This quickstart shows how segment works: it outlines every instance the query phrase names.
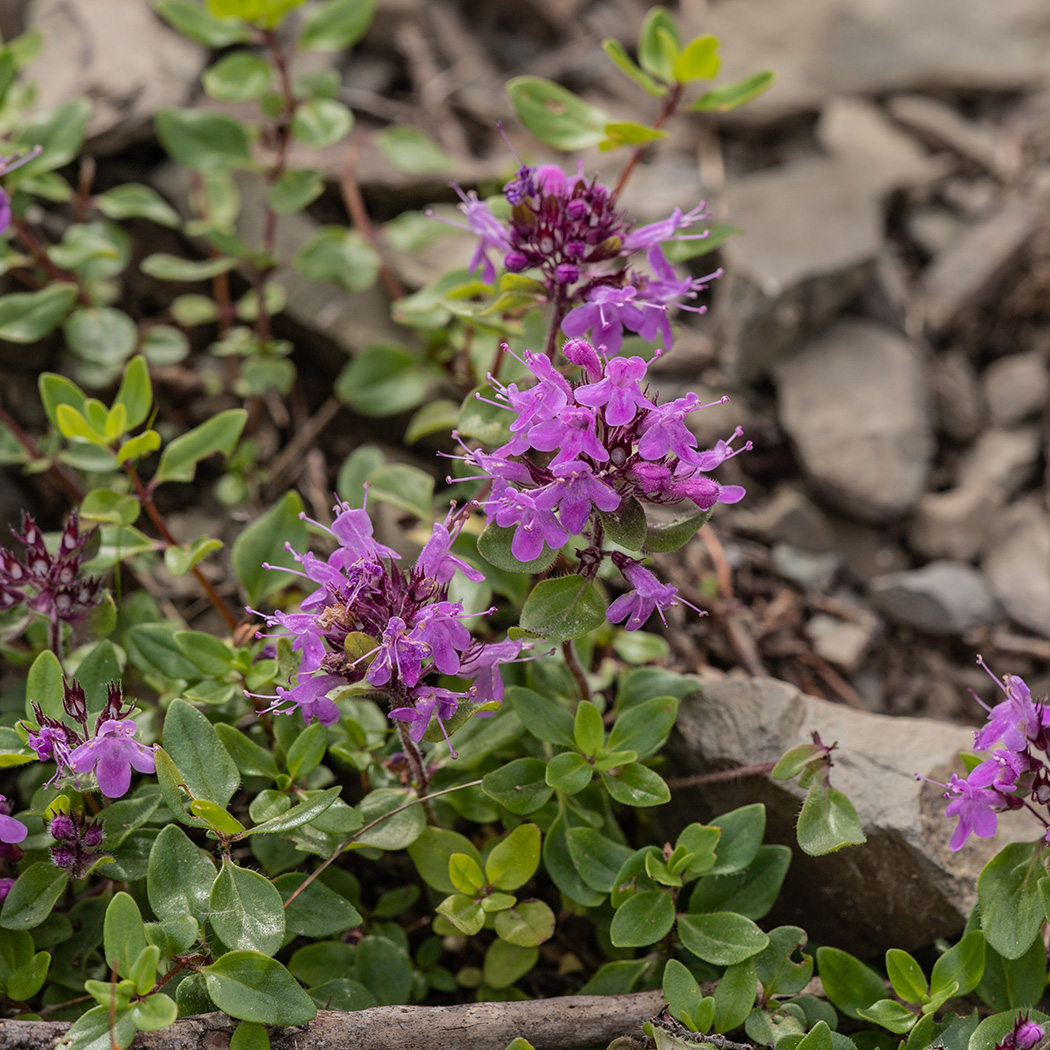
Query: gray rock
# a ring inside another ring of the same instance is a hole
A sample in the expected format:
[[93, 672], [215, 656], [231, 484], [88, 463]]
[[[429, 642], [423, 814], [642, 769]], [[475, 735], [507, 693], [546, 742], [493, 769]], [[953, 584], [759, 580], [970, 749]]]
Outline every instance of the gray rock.
[[1038, 414], [1045, 408], [1050, 392], [1050, 369], [1043, 354], [1035, 352], [1009, 355], [992, 362], [985, 370], [982, 379], [992, 422], [1001, 426], [1011, 426]]
[[664, 820], [703, 820], [746, 803], [764, 802], [767, 812], [766, 840], [787, 844], [795, 849], [783, 899], [797, 903], [794, 910], [773, 911], [767, 921], [798, 923], [817, 941], [854, 950], [861, 944], [874, 957], [890, 946], [913, 949], [959, 933], [976, 898], [976, 878], [984, 863], [1009, 841], [1033, 841], [1042, 830], [1024, 813], [1003, 813], [995, 840], [970, 839], [962, 850], [952, 853], [948, 845], [956, 821], [942, 817], [945, 803], [938, 786], [916, 780], [915, 773], [946, 783], [952, 772], [964, 773], [958, 754], [973, 747], [972, 730], [934, 720], [876, 715], [809, 697], [788, 684], [770, 679], [701, 681], [700, 690], [684, 699], [668, 750], [676, 774], [688, 775], [776, 760], [790, 747], [809, 742], [812, 730], [826, 742], [837, 742], [831, 784], [851, 798], [869, 841], [817, 859], [803, 855], [795, 843], [794, 829], [802, 794], [795, 785], [755, 777], [675, 790], [675, 811]]
[[27, 28], [40, 31], [43, 45], [28, 74], [36, 79], [38, 109], [47, 110], [73, 98], [86, 97], [93, 105], [88, 131], [93, 152], [115, 152], [148, 131], [153, 116], [161, 107], [186, 105], [196, 92], [198, 78], [208, 58], [207, 50], [183, 37], [155, 15], [151, 4], [112, 0], [32, 0], [25, 11]]
[[782, 542], [804, 550], [823, 552], [833, 548], [834, 535], [823, 512], [796, 486], [790, 483], [783, 483], [776, 488], [769, 499], [755, 507], [738, 510], [733, 518], [734, 527], [767, 543]]
[[775, 572], [804, 590], [809, 591], [826, 591], [841, 564], [838, 555], [833, 552], [819, 553], [808, 550], [803, 550], [786, 543], [775, 543], [771, 550], [771, 565]]
[[939, 335], [947, 332], [989, 301], [1000, 289], [1005, 277], [1016, 268], [1037, 230], [1041, 209], [1036, 201], [1023, 198], [1006, 201], [987, 217], [969, 227], [938, 257], [923, 272], [919, 285], [919, 298], [929, 330]]
[[995, 596], [1013, 620], [1042, 637], [1050, 637], [1050, 521], [1044, 508], [1034, 499], [1015, 504], [1000, 514], [988, 542], [988, 552], [983, 561], [982, 567]]
[[888, 328], [858, 319], [842, 319], [775, 370], [779, 419], [796, 449], [803, 468], [815, 490], [831, 504], [856, 517], [874, 523], [883, 523], [905, 515], [924, 492], [934, 444], [920, 348]]
[[770, 67], [778, 73], [774, 89], [732, 115], [738, 122], [773, 122], [801, 111], [814, 111], [828, 94], [883, 94], [890, 91], [1021, 90], [1046, 76], [1049, 32], [1043, 0], [999, 0], [994, 4], [939, 0], [880, 0], [726, 0], [706, 6], [702, 32], [715, 34], [723, 43], [722, 75], [728, 80]]
[[992, 622], [996, 615], [995, 603], [982, 574], [970, 565], [954, 561], [936, 560], [916, 570], [895, 573], [873, 579], [868, 588], [873, 606], [899, 622], [934, 634], [949, 635], [961, 634]]
[[828, 519], [835, 537], [833, 548], [841, 555], [847, 572], [854, 582], [864, 584], [876, 576], [909, 568], [912, 562], [908, 554], [886, 529], [864, 524], [840, 515], [828, 515]]
[[955, 441], [970, 441], [978, 435], [984, 423], [986, 411], [978, 374], [968, 358], [962, 351], [950, 350], [937, 356], [931, 363], [930, 381], [939, 430]]
[[856, 619], [846, 620], [824, 613], [816, 613], [806, 622], [805, 630], [819, 656], [847, 674], [853, 674], [859, 669], [876, 636], [879, 624], [877, 617], [866, 611], [860, 611]]
[[920, 500], [909, 526], [908, 539], [914, 550], [929, 558], [952, 558], [969, 562], [978, 556], [995, 524], [996, 515], [1035, 473], [1040, 452], [1041, 440], [1038, 428], [1033, 426], [1009, 430], [991, 429], [982, 434], [971, 453], [962, 463], [957, 486], [947, 491], [926, 493]]
[[929, 256], [934, 256], [947, 249], [960, 234], [964, 227], [962, 220], [946, 208], [938, 204], [931, 204], [914, 209], [907, 217], [907, 227], [909, 235], [919, 248]]
[[853, 163], [838, 159], [808, 158], [785, 166], [740, 177], [730, 185], [728, 219], [745, 227], [747, 232], [728, 241], [724, 249], [726, 276], [714, 286], [716, 317], [724, 335], [723, 361], [730, 375], [747, 381], [760, 377], [781, 353], [835, 317], [843, 307], [871, 282], [883, 238], [878, 192]]
[[953, 108], [926, 95], [900, 95], [889, 100], [888, 107], [891, 114], [901, 123], [913, 129], [932, 145], [938, 148], [946, 148], [992, 172], [999, 171], [1000, 160], [995, 137], [992, 131], [964, 118]]

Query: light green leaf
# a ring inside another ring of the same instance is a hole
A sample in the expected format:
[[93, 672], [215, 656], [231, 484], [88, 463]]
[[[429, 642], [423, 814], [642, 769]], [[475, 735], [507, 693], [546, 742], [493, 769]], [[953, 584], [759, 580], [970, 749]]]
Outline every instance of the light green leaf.
[[333, 99], [315, 98], [298, 106], [292, 118], [291, 128], [293, 136], [305, 146], [315, 149], [323, 149], [336, 143], [348, 135], [353, 126], [353, 114], [345, 105]]
[[769, 937], [750, 920], [734, 913], [723, 912], [700, 915], [685, 914], [678, 917], [677, 930], [684, 946], [703, 960], [718, 965], [730, 965], [741, 962], [763, 950], [769, 943]]
[[580, 575], [571, 575], [542, 580], [530, 593], [522, 609], [520, 620], [521, 627], [553, 643], [580, 638], [605, 622], [606, 603], [596, 583]]
[[209, 921], [224, 944], [231, 948], [256, 951], [266, 955], [273, 955], [281, 946], [285, 933], [284, 903], [280, 893], [270, 880], [257, 872], [236, 866], [227, 857], [211, 889], [209, 905]]
[[508, 81], [506, 90], [520, 120], [538, 139], [556, 149], [571, 152], [582, 150], [599, 143], [605, 137], [605, 127], [609, 120], [606, 112], [586, 102], [570, 91], [549, 80], [532, 76], [521, 76]]
[[203, 109], [161, 109], [155, 117], [155, 128], [161, 144], [175, 162], [196, 171], [209, 172], [222, 171], [247, 167], [252, 163], [251, 143], [246, 128], [241, 122], [223, 114]]
[[203, 73], [202, 83], [207, 94], [218, 100], [228, 102], [242, 102], [258, 99], [270, 89], [272, 80], [272, 70], [270, 64], [258, 54], [248, 51], [235, 51], [225, 55]]
[[305, 21], [298, 45], [305, 50], [340, 51], [350, 47], [362, 38], [373, 20], [377, 0], [328, 0], [312, 11]]
[[143, 218], [169, 228], [177, 228], [180, 224], [180, 217], [173, 207], [155, 190], [143, 184], [130, 183], [115, 187], [95, 196], [93, 202], [100, 212], [108, 218], [115, 220], [134, 218]]
[[16, 293], [0, 296], [0, 340], [17, 343], [32, 343], [41, 339], [61, 322], [77, 300], [77, 290], [75, 286], [67, 283], [52, 283], [39, 291], [22, 293]]
[[197, 464], [203, 459], [220, 452], [227, 457], [231, 454], [239, 439], [247, 417], [246, 411], [242, 409], [229, 409], [218, 413], [187, 433], [176, 438], [165, 447], [153, 484], [171, 481], [191, 481], [195, 476]]
[[766, 91], [772, 84], [776, 75], [769, 71], [764, 71], [718, 87], [706, 92], [688, 107], [688, 112], [709, 112], [714, 111], [727, 112], [744, 104]]

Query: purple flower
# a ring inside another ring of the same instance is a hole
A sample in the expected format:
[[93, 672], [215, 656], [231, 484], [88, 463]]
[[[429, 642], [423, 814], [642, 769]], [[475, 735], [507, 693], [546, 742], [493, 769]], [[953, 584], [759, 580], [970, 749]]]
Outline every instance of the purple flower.
[[646, 375], [647, 364], [642, 358], [633, 356], [629, 358], [612, 358], [606, 363], [603, 380], [577, 387], [575, 397], [577, 403], [594, 408], [605, 406], [604, 421], [610, 426], [619, 426], [630, 422], [638, 411], [649, 411], [656, 407], [641, 391], [640, 384]]
[[543, 510], [553, 510], [558, 507], [560, 523], [569, 534], [575, 536], [581, 534], [595, 507], [604, 512], [615, 510], [621, 502], [621, 496], [605, 482], [594, 474], [589, 464], [578, 459], [556, 465], [552, 464], [554, 480], [542, 488], [535, 490], [534, 497], [536, 506]]
[[465, 657], [460, 666], [459, 676], [473, 679], [470, 691], [471, 700], [478, 703], [496, 702], [501, 703], [504, 696], [504, 685], [498, 667], [503, 663], [513, 661], [520, 653], [522, 646], [521, 642], [511, 639], [507, 639], [501, 642], [476, 646]]
[[569, 540], [569, 533], [550, 509], [538, 506], [536, 498], [528, 493], [512, 490], [500, 500], [494, 514], [495, 522], [502, 527], [516, 527], [511, 544], [511, 552], [516, 559], [523, 562], [532, 561], [540, 556], [545, 542], [551, 550], [559, 550]]
[[997, 825], [997, 811], [1005, 806], [997, 792], [976, 786], [953, 774], [945, 794], [951, 800], [945, 810], [945, 816], [958, 818], [959, 822], [949, 844], [952, 851], [960, 850], [971, 833], [983, 838], [994, 836]]
[[1005, 747], [1011, 751], [1020, 752], [1026, 749], [1030, 740], [1036, 737], [1041, 727], [1048, 723], [1048, 713], [1042, 705], [1036, 705], [1032, 702], [1030, 689], [1020, 677], [1008, 674], [1000, 682], [979, 656], [977, 661], [993, 679], [1005, 695], [1005, 699], [993, 708], [989, 709], [977, 698], [989, 712], [987, 724], [975, 733], [975, 747], [983, 750], [992, 746], [1001, 739]]
[[409, 723], [409, 738], [418, 744], [423, 738], [434, 716], [444, 730], [443, 722], [453, 717], [458, 707], [460, 695], [446, 689], [431, 687], [427, 688], [415, 690], [413, 694], [413, 706], [394, 709], [389, 713], [392, 719]]
[[413, 617], [411, 637], [425, 645], [437, 670], [445, 674], [456, 674], [460, 667], [461, 655], [471, 644], [471, 635], [459, 618], [464, 612], [462, 605], [447, 601], [441, 601], [424, 607]]
[[417, 561], [416, 568], [420, 575], [434, 580], [440, 585], [448, 585], [458, 570], [469, 580], [480, 583], [484, 578], [483, 574], [463, 559], [451, 553], [452, 545], [462, 529], [462, 521], [450, 531], [449, 526], [454, 510], [454, 504], [444, 523], [435, 521], [432, 532]]
[[132, 768], [143, 773], [155, 773], [154, 749], [144, 745], [135, 740], [136, 725], [132, 719], [118, 720], [106, 720], [98, 729], [94, 737], [75, 749], [69, 757], [69, 767], [76, 773], [84, 773], [95, 770], [99, 789], [106, 797], [115, 798], [125, 795], [130, 785]]
[[[0, 843], [15, 844], [22, 842], [28, 834], [28, 829], [22, 822], [4, 813], [0, 813]], [[6, 802], [6, 796], [0, 795], [0, 802]]]
[[571, 337], [581, 337], [590, 331], [593, 343], [603, 347], [611, 355], [618, 354], [622, 346], [624, 328], [638, 333], [646, 324], [646, 318], [635, 300], [639, 293], [635, 286], [617, 287], [604, 285], [593, 288], [587, 292], [585, 301], [568, 312], [561, 326], [564, 334]]
[[536, 425], [529, 430], [528, 438], [533, 448], [542, 451], [559, 450], [549, 465], [552, 469], [586, 455], [599, 462], [608, 461], [610, 452], [597, 438], [595, 413], [585, 408], [566, 407], [557, 417]]
[[[658, 611], [662, 621], [666, 624], [664, 610], [680, 602], [697, 608], [679, 597], [677, 587], [661, 583], [655, 575], [640, 564], [621, 555], [614, 554], [613, 559], [626, 579], [632, 586], [632, 590], [614, 600], [606, 614], [610, 622], [616, 623], [626, 619], [625, 629], [630, 631], [639, 629], [647, 621], [654, 611]], [[697, 609], [701, 616], [705, 614]]]
[[693, 501], [701, 511], [707, 511], [717, 503], [732, 504], [740, 501], [747, 492], [741, 485], [722, 485], [703, 475], [676, 479], [670, 493], [674, 499], [687, 498]]
[[422, 677], [422, 664], [430, 655], [429, 647], [425, 642], [410, 636], [406, 622], [400, 616], [393, 616], [389, 620], [376, 654], [366, 674], [367, 680], [373, 685], [379, 686], [387, 684], [395, 674], [401, 682], [410, 687], [417, 685]]
[[346, 685], [345, 680], [335, 675], [315, 675], [300, 682], [291, 689], [275, 688], [280, 703], [291, 702], [295, 707], [274, 711], [280, 714], [289, 714], [298, 709], [305, 723], [309, 724], [315, 719], [325, 726], [330, 726], [339, 720], [340, 714], [337, 706], [326, 694], [340, 685]]

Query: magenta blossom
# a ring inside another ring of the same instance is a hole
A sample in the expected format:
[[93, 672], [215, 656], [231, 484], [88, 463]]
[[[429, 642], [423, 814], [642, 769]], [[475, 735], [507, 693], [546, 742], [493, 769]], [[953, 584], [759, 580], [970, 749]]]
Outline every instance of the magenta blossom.
[[[28, 828], [20, 821], [4, 813], [0, 813], [0, 843], [15, 844], [22, 842], [28, 834]], [[0, 803], [6, 802], [6, 796], [0, 795]]]
[[69, 767], [76, 773], [95, 771], [99, 789], [106, 797], [115, 798], [123, 796], [130, 786], [132, 769], [145, 773], [155, 773], [154, 748], [145, 746], [134, 739], [137, 727], [132, 719], [117, 720], [111, 718], [99, 726], [94, 737], [78, 747], [69, 755]]
[[639, 629], [656, 610], [660, 617], [666, 626], [665, 610], [680, 602], [689, 606], [703, 616], [702, 611], [680, 597], [676, 588], [672, 585], [661, 583], [655, 575], [639, 563], [618, 554], [613, 554], [613, 560], [633, 589], [615, 600], [608, 609], [607, 616], [610, 622], [616, 623], [626, 619], [625, 629], [631, 631]]
[[960, 850], [971, 833], [982, 838], [988, 838], [994, 835], [997, 827], [997, 811], [1006, 807], [997, 791], [976, 787], [953, 773], [945, 794], [951, 800], [945, 811], [945, 816], [957, 818], [959, 822], [949, 844], [952, 851]]

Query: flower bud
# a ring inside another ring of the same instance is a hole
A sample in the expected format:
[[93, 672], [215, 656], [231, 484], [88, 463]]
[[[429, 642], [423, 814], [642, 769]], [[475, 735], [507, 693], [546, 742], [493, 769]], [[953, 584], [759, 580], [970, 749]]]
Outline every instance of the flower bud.
[[49, 831], [54, 839], [64, 842], [75, 842], [79, 836], [78, 828], [74, 820], [68, 814], [60, 813], [54, 816], [49, 824]]

